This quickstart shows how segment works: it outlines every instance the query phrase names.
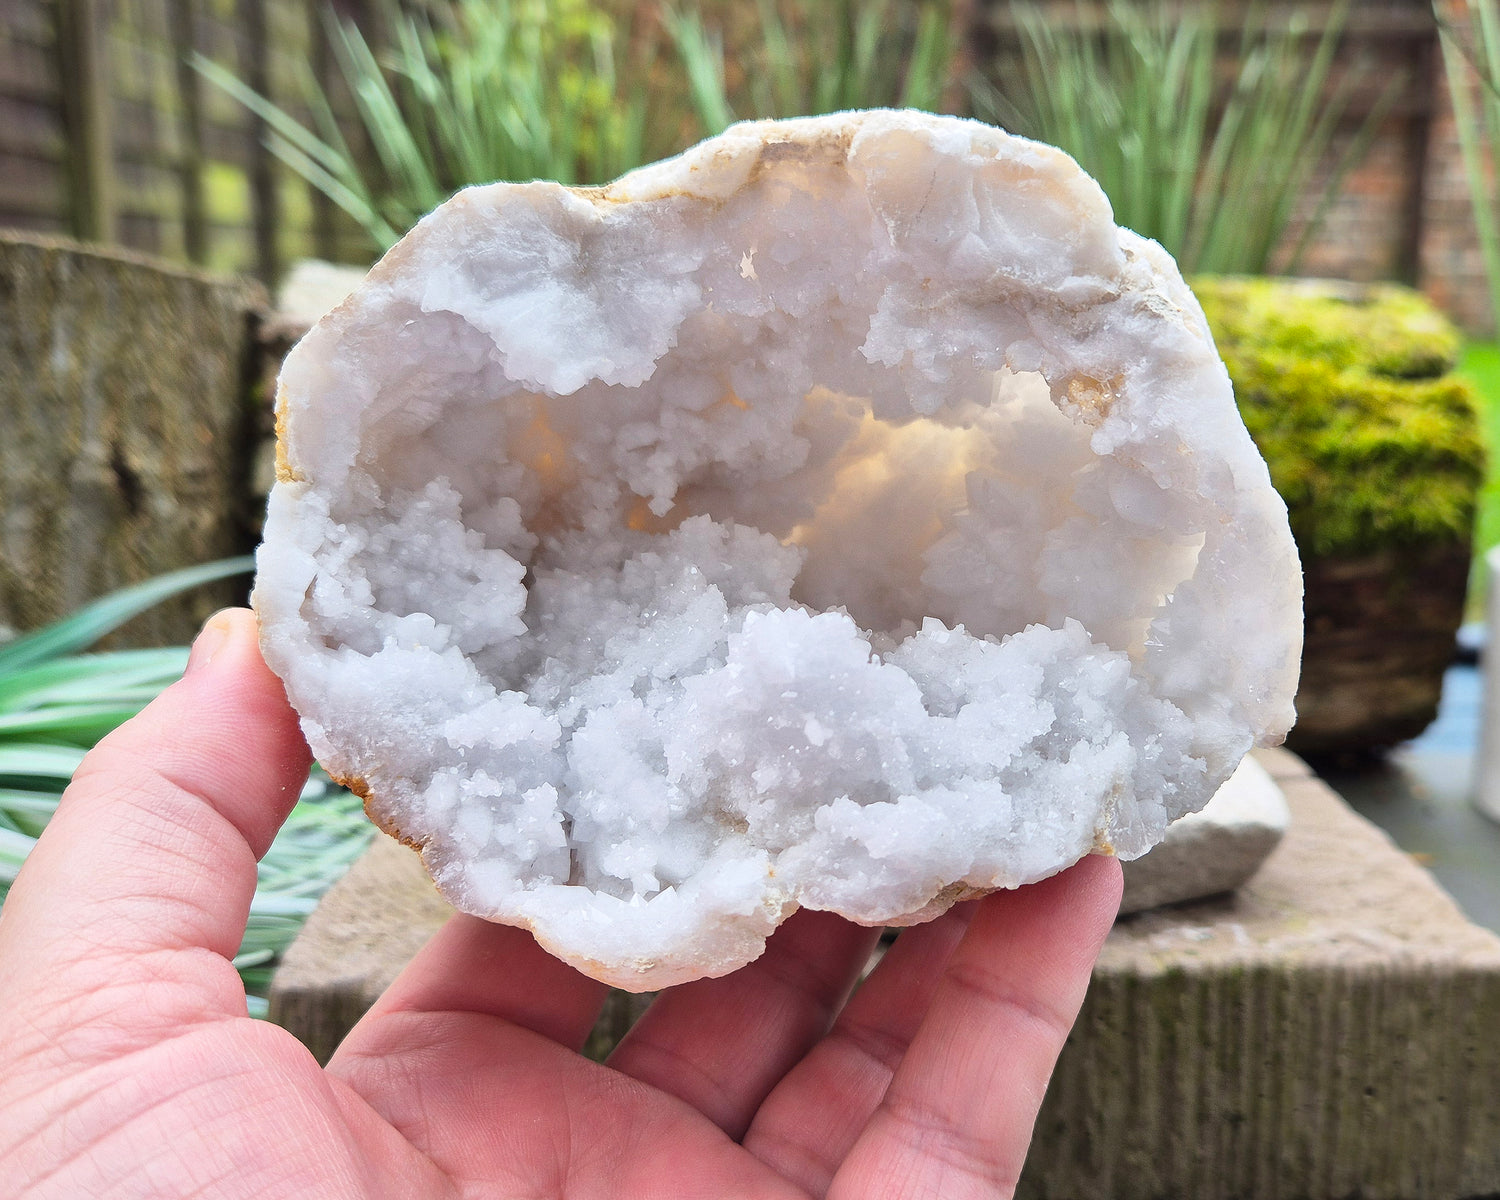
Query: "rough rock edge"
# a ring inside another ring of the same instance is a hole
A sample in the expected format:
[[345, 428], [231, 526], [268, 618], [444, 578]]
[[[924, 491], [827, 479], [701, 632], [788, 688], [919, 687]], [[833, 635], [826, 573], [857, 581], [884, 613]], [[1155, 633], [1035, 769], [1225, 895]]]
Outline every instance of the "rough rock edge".
[[[727, 198], [759, 179], [767, 166], [791, 161], [836, 166], [846, 165], [856, 137], [866, 127], [863, 113], [778, 121], [743, 122], [676, 157], [642, 167], [603, 187], [566, 187], [561, 189], [599, 208], [686, 196], [719, 208]], [[1127, 262], [1144, 260], [1153, 277], [1150, 287], [1136, 294], [1137, 305], [1212, 344], [1193, 297], [1168, 255], [1156, 244], [1120, 228], [1120, 250]], [[741, 965], [696, 970], [678, 975], [652, 961], [608, 965], [578, 956], [538, 933], [530, 919], [518, 916], [493, 919], [526, 928], [552, 953], [598, 979], [629, 990], [654, 989], [697, 978], [720, 975]], [[1110, 414], [1109, 389], [1097, 380], [1077, 374], [1069, 382], [1068, 412], [1097, 430]], [[927, 905], [893, 920], [854, 923], [904, 925], [929, 921], [963, 900], [978, 898], [1002, 888], [977, 888], [961, 883], [940, 885]], [[363, 798], [366, 812], [381, 830], [419, 852], [426, 867], [426, 844], [404, 833], [396, 823], [377, 811], [382, 805], [365, 778], [351, 778], [347, 785]], [[287, 431], [289, 396], [279, 385], [276, 404], [277, 478], [284, 483], [308, 482], [291, 461]], [[1062, 150], [967, 122], [1055, 165], [1097, 191], [1097, 185]], [[366, 284], [380, 285], [399, 275], [413, 248], [403, 239], [367, 275]], [[1115, 806], [1107, 799], [1099, 814], [1092, 853], [1115, 856], [1106, 828]], [[801, 905], [783, 893], [767, 888], [764, 907], [781, 906], [777, 926]], [[892, 126], [914, 130], [931, 128], [925, 114], [886, 112]], [[320, 324], [344, 326], [357, 306], [358, 291], [335, 308]], [[1284, 732], [1257, 733], [1254, 744], [1271, 747], [1284, 741]], [[1096, 303], [1069, 304], [1059, 298], [1053, 301], [1059, 311], [1080, 312], [1097, 307]], [[708, 176], [717, 176], [713, 191], [684, 185], [683, 174], [705, 184]], [[767, 140], [762, 132], [774, 128], [780, 136]]]
[[[694, 973], [666, 976], [655, 961], [638, 961], [625, 966], [584, 958], [555, 943], [538, 930], [530, 919], [517, 917], [504, 923], [526, 930], [549, 953], [595, 979], [612, 987], [630, 992], [653, 991], [708, 977]], [[970, 886], [960, 881], [942, 887], [923, 908], [887, 921], [878, 922], [847, 918], [854, 924], [866, 927], [901, 928], [923, 924], [939, 917], [958, 904], [984, 898], [1006, 888]], [[333, 782], [361, 797], [366, 816], [380, 831], [416, 853], [429, 877], [433, 874], [426, 858], [426, 842], [407, 835], [397, 823], [378, 810], [378, 802], [366, 780], [353, 776], [330, 776]], [[782, 915], [777, 927], [802, 906], [789, 898], [782, 900]], [[1100, 836], [1091, 854], [1114, 857], [1113, 847]], [[656, 972], [649, 989], [645, 989], [641, 977], [646, 972]]]

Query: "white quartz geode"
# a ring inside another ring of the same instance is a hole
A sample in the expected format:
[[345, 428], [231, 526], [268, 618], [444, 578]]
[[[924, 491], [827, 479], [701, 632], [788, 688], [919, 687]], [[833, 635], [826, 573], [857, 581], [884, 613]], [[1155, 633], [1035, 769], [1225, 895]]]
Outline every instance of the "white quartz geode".
[[963, 895], [1040, 880], [1096, 849], [1134, 858], [1159, 840], [1171, 819], [1202, 806], [1254, 742], [1275, 743], [1290, 725], [1301, 639], [1300, 575], [1284, 509], [1242, 424], [1199, 306], [1160, 247], [1116, 226], [1101, 190], [1063, 153], [967, 120], [882, 111], [744, 125], [602, 189], [500, 184], [466, 190], [423, 220], [287, 358], [278, 396], [281, 459], [255, 585], [264, 646], [324, 767], [362, 792], [377, 823], [418, 847], [439, 888], [462, 910], [530, 928], [547, 949], [595, 977], [637, 991], [734, 970], [800, 905], [874, 924], [930, 919]]

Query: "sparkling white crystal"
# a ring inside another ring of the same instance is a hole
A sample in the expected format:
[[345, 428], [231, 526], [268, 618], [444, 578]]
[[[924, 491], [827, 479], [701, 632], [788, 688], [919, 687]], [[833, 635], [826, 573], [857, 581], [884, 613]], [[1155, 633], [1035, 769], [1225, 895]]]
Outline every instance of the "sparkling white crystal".
[[444, 894], [468, 912], [530, 927], [551, 951], [599, 978], [637, 990], [730, 971], [758, 954], [768, 933], [800, 904], [875, 924], [931, 917], [964, 894], [1039, 880], [1097, 848], [1135, 857], [1214, 793], [1253, 742], [1277, 742], [1290, 723], [1300, 647], [1300, 574], [1283, 507], [1243, 426], [1199, 308], [1161, 248], [1116, 227], [1100, 190], [1061, 152], [959, 119], [884, 112], [742, 126], [598, 191], [541, 183], [470, 188], [426, 218], [288, 358], [280, 383], [281, 473], [270, 504], [256, 590], [265, 647], [324, 766], [366, 791], [372, 817], [416, 845]]

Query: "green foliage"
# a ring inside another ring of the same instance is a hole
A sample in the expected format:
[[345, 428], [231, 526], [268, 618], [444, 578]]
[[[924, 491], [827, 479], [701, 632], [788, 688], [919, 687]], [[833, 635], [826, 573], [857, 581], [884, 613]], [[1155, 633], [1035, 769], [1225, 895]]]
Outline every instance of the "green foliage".
[[[199, 73], [267, 122], [271, 151], [356, 220], [379, 249], [387, 249], [424, 214], [464, 186], [498, 180], [552, 179], [567, 184], [602, 184], [705, 133], [717, 133], [739, 116], [771, 117], [885, 106], [938, 108], [955, 48], [947, 3], [910, 0], [758, 0], [757, 36], [736, 58], [736, 82], [727, 83], [723, 32], [706, 25], [698, 9], [664, 5], [661, 26], [626, 39], [610, 8], [597, 0], [461, 0], [423, 6], [380, 0], [390, 49], [379, 53], [352, 22], [329, 19], [330, 37], [361, 137], [347, 135], [338, 96], [327, 93], [304, 67], [303, 88], [310, 124], [257, 92], [201, 54], [192, 60]], [[676, 49], [683, 77], [665, 69], [657, 53], [662, 32]]]
[[[1492, 318], [1500, 325], [1500, 223], [1497, 219], [1495, 195], [1490, 182], [1500, 161], [1500, 15], [1495, 0], [1467, 0], [1463, 6], [1434, 5], [1448, 86], [1468, 184], [1476, 229], [1490, 292]], [[1444, 17], [1449, 11], [1462, 13], [1462, 19], [1452, 23]], [[1476, 97], [1472, 83], [1478, 82]]]
[[201, 584], [253, 571], [253, 559], [246, 556], [171, 572], [119, 590], [93, 602], [66, 618], [0, 646], [0, 695], [4, 694], [7, 677], [24, 668], [48, 662], [83, 649], [162, 600]]
[[1474, 392], [1468, 382], [1450, 372], [1461, 348], [1458, 335], [1441, 315], [1416, 293], [1392, 284], [1358, 290], [1291, 280], [1199, 278], [1193, 282], [1230, 373], [1242, 416], [1270, 466], [1272, 479], [1288, 505], [1293, 531], [1304, 555], [1362, 554], [1398, 545], [1468, 542], [1485, 461]]
[[425, 8], [384, 0], [384, 22], [390, 31], [390, 50], [380, 57], [354, 23], [329, 18], [330, 37], [368, 149], [347, 140], [336, 114], [338, 105], [308, 73], [303, 88], [314, 119], [312, 129], [201, 55], [193, 63], [204, 76], [268, 122], [272, 152], [352, 216], [382, 250], [389, 247], [422, 216], [463, 186], [497, 180], [553, 179], [566, 184], [603, 183], [643, 161], [647, 125], [645, 63], [623, 72], [617, 59], [621, 38], [611, 15], [588, 0], [463, 0]]
[[[1162, 243], [1188, 272], [1261, 274], [1268, 270], [1319, 164], [1329, 155], [1340, 116], [1361, 72], [1350, 68], [1335, 79], [1331, 71], [1349, 0], [1336, 0], [1322, 34], [1311, 37], [1302, 11], [1274, 21], [1262, 4], [1252, 3], [1239, 32], [1235, 72], [1226, 92], [1217, 71], [1221, 41], [1213, 5], [1109, 0], [1102, 29], [1094, 28], [1081, 4], [1071, 26], [1055, 21], [1056, 9], [1012, 3], [1021, 43], [1020, 72], [1004, 93], [980, 82], [974, 86], [978, 114], [1068, 151], [1107, 193], [1119, 223]], [[1349, 171], [1363, 154], [1396, 89], [1391, 85], [1321, 184], [1313, 212], [1291, 254], [1293, 267]]]
[[663, 21], [686, 71], [695, 112], [707, 133], [716, 134], [740, 117], [777, 118], [889, 106], [940, 111], [955, 49], [951, 18], [945, 3], [916, 4], [908, 0], [801, 0], [794, 4], [757, 0], [759, 39], [736, 56], [742, 65], [743, 83], [732, 89], [726, 79], [723, 31], [706, 27], [697, 11], [667, 6]]
[[[183, 673], [189, 654], [186, 647], [77, 654], [115, 627], [158, 602], [198, 584], [247, 572], [254, 564], [246, 557], [174, 572], [112, 594], [47, 627], [0, 647], [0, 905], [88, 748], [143, 707]], [[263, 1015], [271, 965], [295, 935], [321, 895], [362, 851], [372, 833], [359, 800], [316, 771], [260, 867], [246, 933], [235, 963], [247, 985], [252, 1012]]]
[[1462, 338], [1447, 318], [1419, 293], [1399, 286], [1340, 285], [1323, 281], [1220, 278], [1194, 280], [1194, 289], [1213, 314], [1211, 320], [1216, 338], [1236, 346], [1256, 345], [1329, 364], [1340, 369], [1354, 368], [1397, 379], [1435, 379], [1454, 369], [1462, 349]]
[[1483, 561], [1486, 553], [1500, 542], [1500, 343], [1469, 343], [1464, 347], [1456, 372], [1473, 386], [1479, 403], [1481, 431], [1486, 450], [1487, 474], [1479, 495], [1474, 535], [1474, 559], [1467, 604], [1467, 619], [1482, 620], [1488, 573]]

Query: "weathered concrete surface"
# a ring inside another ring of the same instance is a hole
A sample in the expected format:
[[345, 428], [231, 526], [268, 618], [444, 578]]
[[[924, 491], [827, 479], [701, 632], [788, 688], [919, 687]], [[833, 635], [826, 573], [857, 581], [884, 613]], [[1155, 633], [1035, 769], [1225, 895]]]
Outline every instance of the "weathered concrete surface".
[[[1121, 919], [1105, 946], [1088, 999], [1047, 1096], [1018, 1196], [1059, 1200], [1452, 1200], [1500, 1192], [1500, 939], [1468, 923], [1426, 872], [1352, 811], [1293, 756], [1280, 751], [1259, 754], [1292, 809], [1291, 829], [1258, 872], [1234, 895]], [[450, 911], [431, 888], [411, 851], [381, 838], [315, 912], [272, 983], [271, 1013], [326, 1059], [340, 1037]], [[640, 1007], [615, 1009], [596, 1033], [595, 1053], [612, 1043]]]
[[1166, 838], [1144, 856], [1124, 864], [1124, 891], [1120, 912], [1126, 914], [1233, 891], [1244, 884], [1264, 862], [1287, 831], [1290, 813], [1279, 787], [1255, 758], [1248, 756], [1202, 810], [1179, 819], [1170, 826]]
[[[0, 624], [24, 630], [44, 623], [104, 592], [164, 571], [243, 552], [250, 546], [246, 525], [250, 434], [246, 403], [254, 318], [267, 301], [255, 283], [189, 271], [134, 255], [26, 235], [0, 234]], [[212, 609], [244, 595], [243, 580], [170, 600], [130, 624], [128, 641], [187, 641]]]
[[1047, 1097], [1018, 1197], [1098, 1200], [1169, 1197], [1187, 1200], [1446, 1200], [1500, 1193], [1500, 941], [1467, 921], [1427, 874], [1285, 752], [1261, 755], [1293, 812], [1290, 832], [1252, 880], [1231, 897], [1121, 919], [1105, 946], [1089, 995]]

